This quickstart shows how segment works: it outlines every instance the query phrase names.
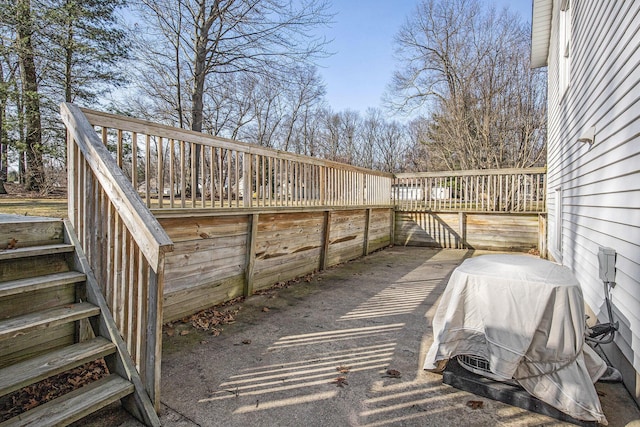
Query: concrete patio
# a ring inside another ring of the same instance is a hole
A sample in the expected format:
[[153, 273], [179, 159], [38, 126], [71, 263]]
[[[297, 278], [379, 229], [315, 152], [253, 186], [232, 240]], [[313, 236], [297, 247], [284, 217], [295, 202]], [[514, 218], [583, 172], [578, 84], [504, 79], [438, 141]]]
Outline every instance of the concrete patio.
[[[173, 336], [164, 335], [162, 373], [162, 396], [161, 423], [166, 426], [493, 426], [570, 425], [554, 419], [473, 395], [442, 384], [442, 376], [421, 370], [423, 358], [432, 340], [431, 320], [450, 273], [466, 258], [487, 253], [478, 251], [393, 247], [315, 275], [292, 286], [249, 298], [235, 307], [241, 307], [233, 324], [227, 325], [219, 336], [197, 330], [188, 325], [178, 325]], [[640, 411], [621, 384], [596, 384], [610, 426], [640, 425]], [[82, 425], [107, 426], [135, 426], [139, 424], [118, 407], [110, 407], [82, 421]], [[482, 400], [481, 407], [474, 409], [467, 403]]]

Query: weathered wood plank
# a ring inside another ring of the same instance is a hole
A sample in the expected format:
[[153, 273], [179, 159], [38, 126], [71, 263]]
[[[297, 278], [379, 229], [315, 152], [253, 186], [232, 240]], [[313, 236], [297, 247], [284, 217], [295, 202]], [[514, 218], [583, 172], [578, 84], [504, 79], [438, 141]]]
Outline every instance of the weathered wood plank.
[[207, 283], [173, 292], [166, 292], [164, 298], [164, 312], [163, 321], [166, 322], [176, 320], [192, 314], [198, 311], [234, 298], [243, 294], [244, 282], [244, 274], [240, 274], [233, 277]]
[[2, 297], [52, 288], [68, 284], [74, 284], [83, 282], [86, 277], [83, 273], [72, 271], [69, 272], [55, 273], [47, 275], [9, 281], [4, 282], [0, 282], [0, 297]]
[[43, 255], [36, 258], [29, 257], [13, 259], [9, 261], [0, 261], [0, 277], [5, 281], [27, 278], [52, 273], [63, 272], [70, 271], [63, 254], [54, 254], [52, 255]]
[[70, 424], [132, 393], [134, 387], [130, 382], [116, 375], [109, 376], [98, 380], [56, 399], [8, 420], [0, 425], [4, 427], [37, 427], [45, 425], [56, 426]]
[[13, 239], [17, 240], [17, 247], [38, 246], [57, 243], [63, 243], [62, 221], [53, 219], [49, 220], [37, 219], [28, 222], [22, 221], [18, 222], [10, 221], [0, 223], [0, 250], [7, 248], [9, 240]]
[[8, 249], [0, 250], [0, 261], [7, 260], [13, 260], [19, 258], [33, 257], [38, 256], [73, 252], [73, 246], [61, 243], [57, 244], [45, 245], [38, 246], [20, 247], [13, 249]]
[[259, 214], [253, 214], [251, 218], [250, 225], [248, 232], [245, 274], [245, 282], [243, 291], [243, 295], [248, 296], [253, 294], [253, 282], [256, 257], [256, 251], [259, 220]]
[[75, 341], [75, 326], [72, 322], [45, 329], [32, 332], [26, 335], [17, 337], [4, 342], [0, 346], [0, 368], [16, 363], [22, 360], [30, 358], [65, 346], [72, 345]]
[[5, 320], [0, 321], [0, 341], [4, 340], [36, 330], [50, 327], [58, 325], [62, 323], [66, 323], [96, 315], [100, 312], [99, 308], [89, 303], [79, 303], [60, 307], [58, 307]]
[[229, 264], [239, 263], [243, 263], [246, 257], [246, 247], [236, 246], [238, 247], [209, 250], [202, 250], [186, 254], [182, 254], [175, 256], [167, 257], [165, 264], [165, 274], [169, 271], [173, 272], [177, 270], [181, 270], [183, 275], [192, 268], [199, 268], [199, 264], [206, 264], [212, 269], [224, 267]]
[[247, 236], [246, 232], [242, 234], [217, 237], [209, 237], [209, 238], [176, 242], [174, 246], [174, 251], [169, 254], [167, 254], [166, 259], [176, 256], [189, 254], [201, 251], [218, 251], [222, 252], [231, 251], [235, 248], [239, 247], [244, 248], [247, 244]]
[[169, 270], [165, 276], [165, 288], [170, 292], [180, 289], [188, 289], [191, 287], [196, 287], [204, 283], [234, 277], [241, 274], [244, 275], [244, 262], [234, 264], [216, 269], [212, 269], [206, 265], [201, 264], [197, 267], [192, 269], [190, 275], [184, 275], [178, 270]]
[[330, 245], [331, 226], [332, 218], [332, 211], [325, 211], [324, 216], [322, 236], [322, 245], [320, 258], [319, 263], [319, 270], [325, 270], [327, 267], [329, 245]]
[[317, 258], [319, 260], [321, 249], [320, 247], [314, 247], [302, 252], [290, 254], [286, 254], [281, 256], [267, 259], [256, 259], [256, 263], [254, 269], [254, 273], [256, 276], [260, 276], [281, 270], [285, 270], [291, 265], [307, 262], [315, 269], [318, 264], [311, 261]]
[[[273, 274], [269, 274], [261, 277], [257, 275], [254, 280], [254, 289], [259, 290], [268, 288], [279, 282], [285, 282], [294, 278], [304, 276], [317, 270], [307, 263], [302, 263], [298, 266], [293, 265], [289, 268], [285, 270], [280, 270]], [[319, 261], [319, 258], [315, 258], [316, 266]]]
[[49, 288], [34, 292], [14, 294], [3, 298], [0, 304], [0, 318], [5, 319], [52, 308], [76, 302], [76, 287], [74, 283], [70, 283], [51, 288]]
[[219, 237], [226, 237], [232, 235], [239, 235], [246, 234], [249, 220], [247, 215], [233, 215], [235, 216], [225, 217], [213, 216], [209, 217], [165, 218], [160, 218], [159, 221], [171, 239], [175, 242], [186, 241]]
[[115, 352], [115, 345], [102, 337], [98, 337], [91, 340], [72, 345], [22, 362], [6, 368], [0, 369], [0, 396], [8, 394], [25, 386], [81, 365], [87, 362], [95, 360]]

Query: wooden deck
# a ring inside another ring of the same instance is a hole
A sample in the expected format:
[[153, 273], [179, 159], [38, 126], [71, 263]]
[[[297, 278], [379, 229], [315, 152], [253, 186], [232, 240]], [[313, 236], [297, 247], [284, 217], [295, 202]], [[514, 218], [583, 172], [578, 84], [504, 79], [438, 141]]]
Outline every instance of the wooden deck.
[[363, 256], [393, 244], [464, 248], [528, 250], [543, 245], [545, 170], [472, 171], [452, 173], [395, 175], [215, 137], [135, 119], [83, 109], [64, 103], [60, 111], [68, 132], [68, 216], [86, 256], [87, 269], [91, 271], [131, 355], [149, 396], [159, 408], [162, 323], [241, 295], [252, 295], [254, 291]]

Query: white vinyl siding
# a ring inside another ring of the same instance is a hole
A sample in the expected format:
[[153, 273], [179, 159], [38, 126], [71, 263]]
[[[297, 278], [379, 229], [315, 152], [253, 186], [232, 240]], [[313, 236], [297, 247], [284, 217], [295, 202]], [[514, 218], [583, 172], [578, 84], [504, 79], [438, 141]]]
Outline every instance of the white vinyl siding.
[[[570, 80], [565, 93], [561, 93], [559, 81], [561, 73], [560, 12], [553, 15], [549, 55], [548, 188], [562, 188], [562, 214], [558, 215], [554, 192], [548, 194], [549, 222], [561, 216], [563, 237], [562, 248], [558, 251], [550, 240], [549, 247], [551, 256], [573, 270], [582, 285], [586, 303], [594, 310], [601, 320], [605, 319], [603, 286], [598, 277], [597, 252], [601, 245], [617, 250], [616, 271], [616, 285], [612, 292], [614, 315], [621, 325], [615, 342], [635, 371], [640, 373], [640, 71], [640, 1], [572, 1], [570, 6], [571, 22]], [[595, 143], [591, 146], [577, 141], [580, 135], [591, 126], [596, 126]], [[554, 9], [560, 11], [562, 0], [555, 0]]]
[[562, 0], [560, 11], [559, 25], [558, 48], [559, 55], [558, 58], [558, 86], [559, 96], [561, 100], [569, 85], [570, 69], [570, 55], [571, 33], [571, 8], [570, 0]]

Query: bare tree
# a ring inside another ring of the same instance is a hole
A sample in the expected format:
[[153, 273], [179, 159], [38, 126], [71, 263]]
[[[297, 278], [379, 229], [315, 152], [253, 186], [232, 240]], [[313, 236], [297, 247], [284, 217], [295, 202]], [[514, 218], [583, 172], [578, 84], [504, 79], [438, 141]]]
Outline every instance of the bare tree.
[[[204, 100], [207, 88], [212, 82], [211, 75], [241, 72], [273, 77], [278, 75], [282, 76], [296, 64], [307, 63], [324, 54], [326, 40], [310, 35], [313, 28], [327, 24], [331, 18], [326, 0], [303, 0], [296, 2], [277, 0], [180, 0], [176, 1], [162, 0], [139, 0], [146, 10], [155, 22], [149, 22], [149, 27], [170, 25], [174, 30], [170, 31], [162, 38], [148, 41], [162, 45], [167, 43], [166, 37], [171, 37], [173, 47], [178, 49], [181, 58], [180, 78], [189, 83], [190, 103], [190, 129], [201, 132], [204, 128], [205, 106]], [[197, 166], [199, 149], [195, 151], [195, 160]]]
[[514, 15], [505, 10], [499, 13], [493, 8], [482, 10], [480, 0], [423, 0], [396, 36], [400, 66], [394, 76], [393, 86], [395, 107], [405, 111], [419, 109], [428, 115], [431, 122], [421, 137], [433, 154], [431, 161], [438, 159], [442, 169], [469, 169], [531, 166], [540, 162], [544, 157], [544, 120], [546, 104], [543, 73], [528, 68], [529, 48], [529, 29]]

